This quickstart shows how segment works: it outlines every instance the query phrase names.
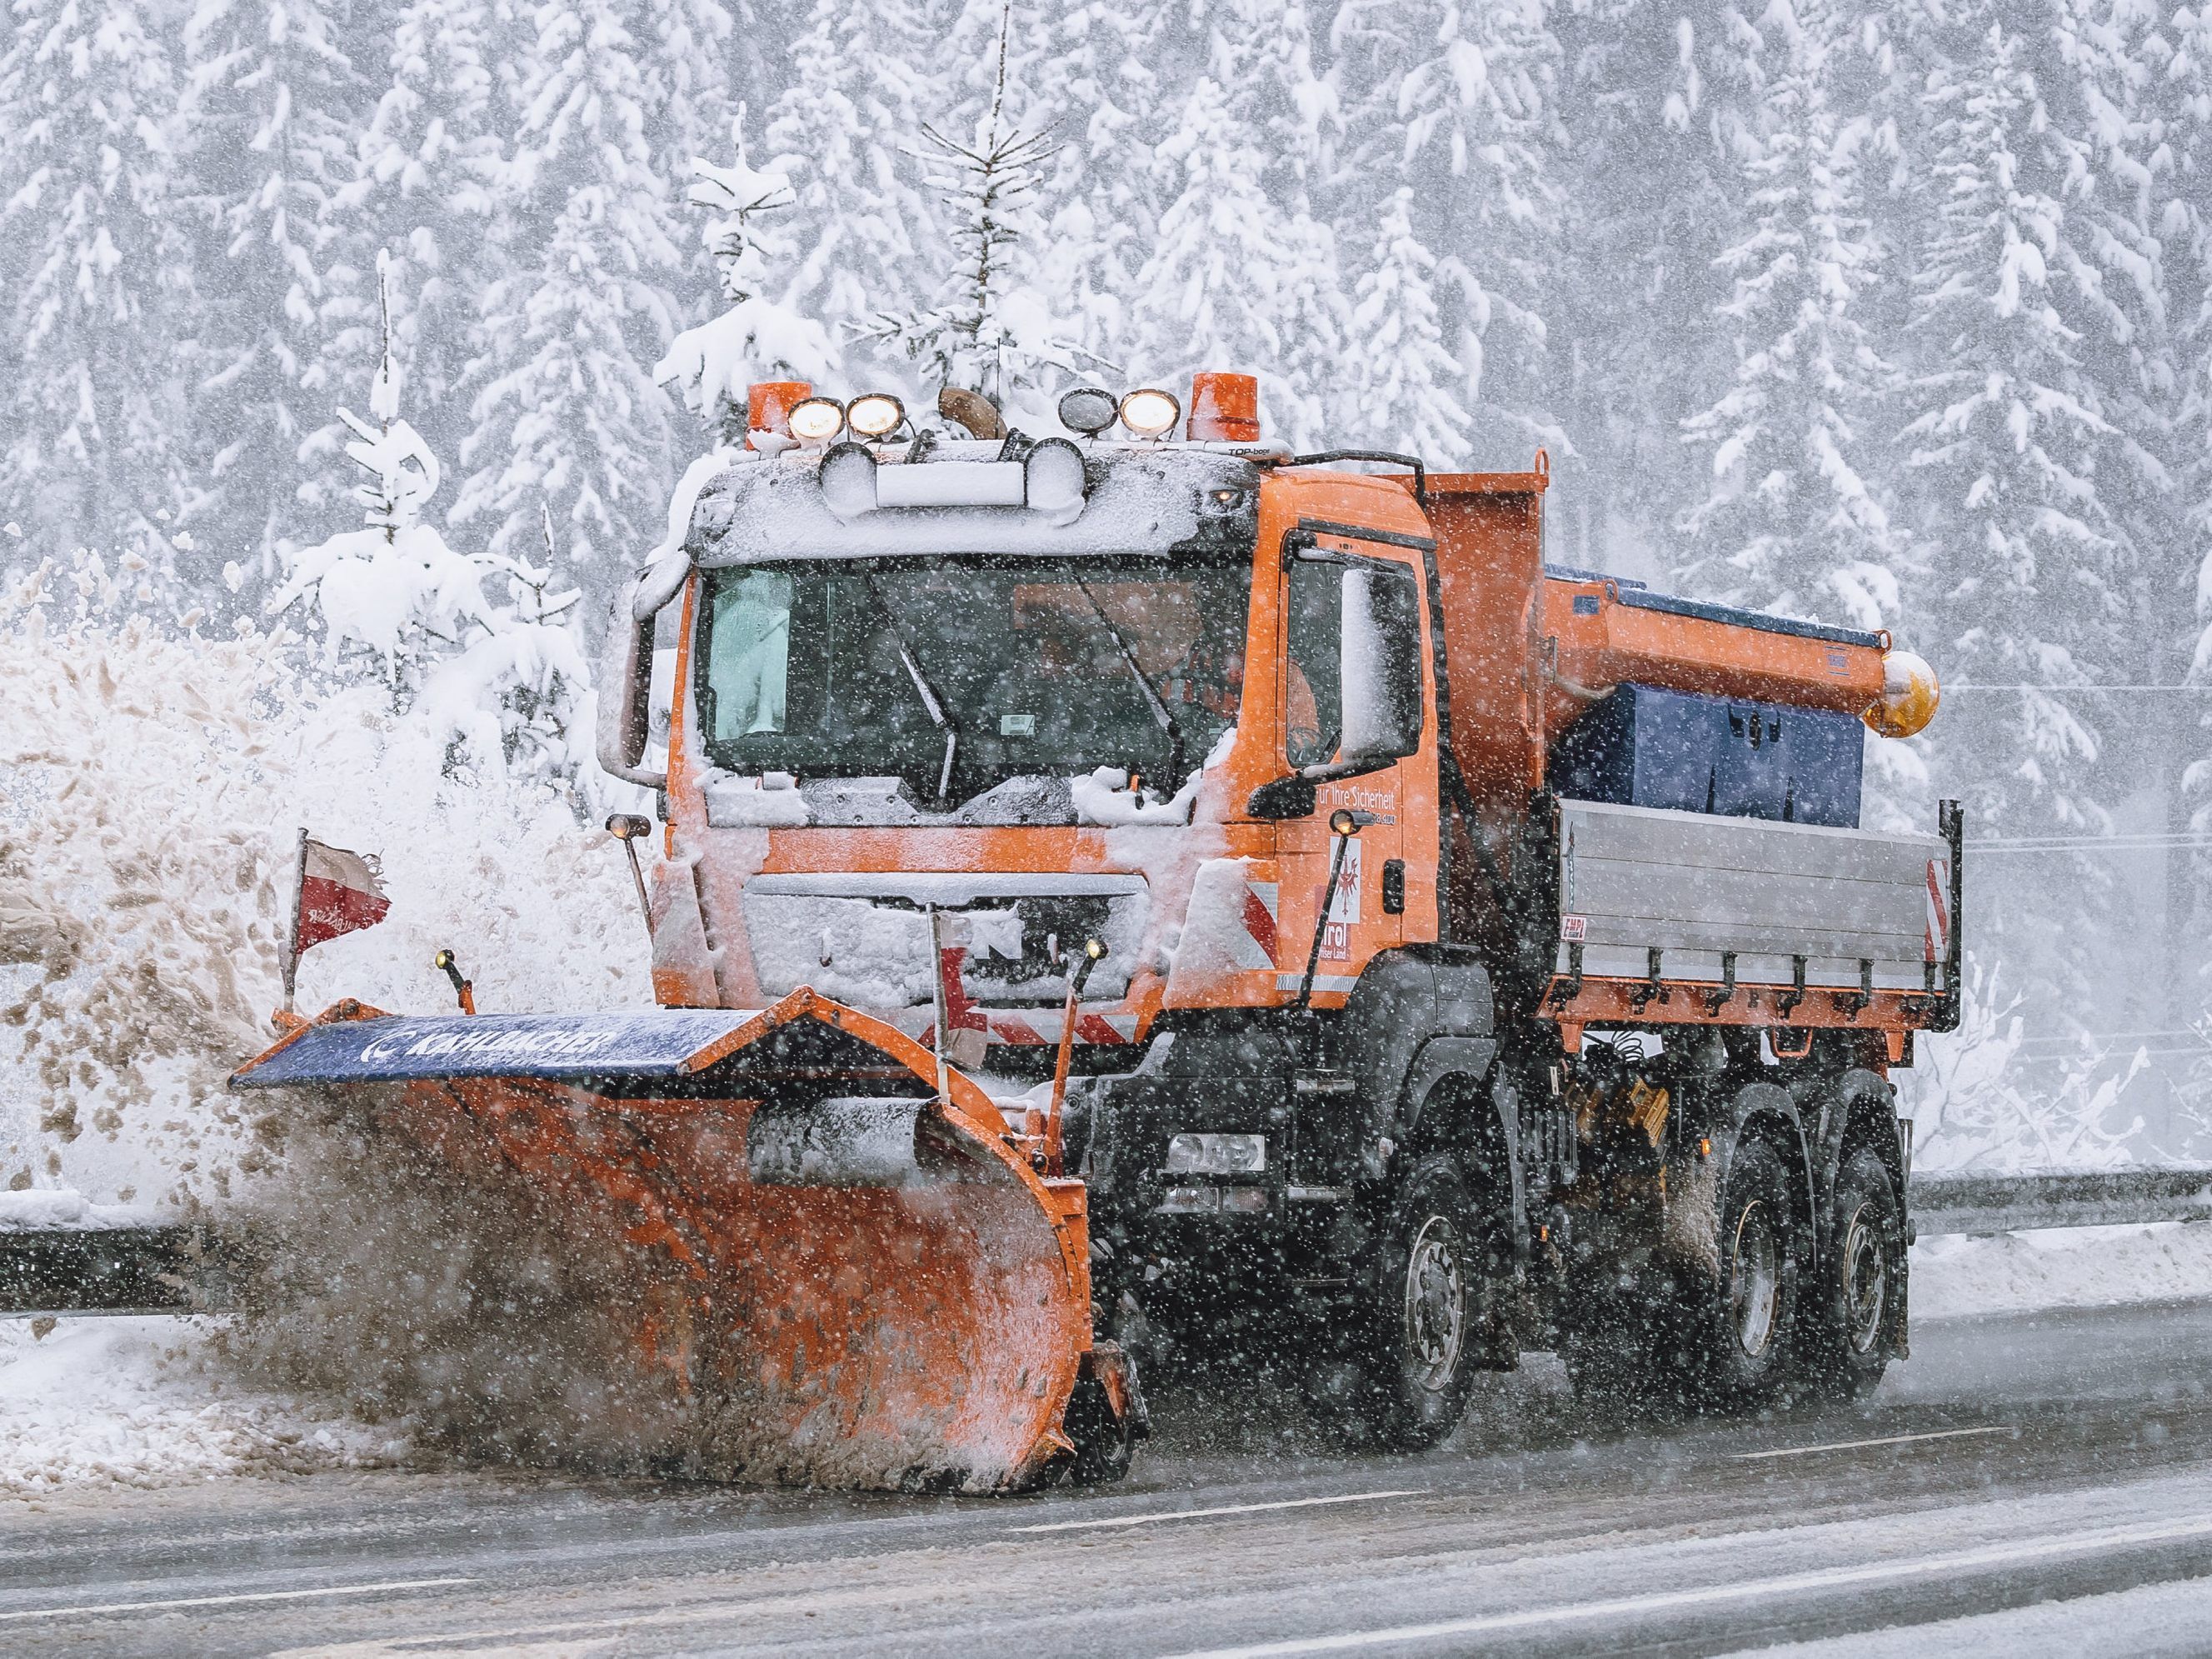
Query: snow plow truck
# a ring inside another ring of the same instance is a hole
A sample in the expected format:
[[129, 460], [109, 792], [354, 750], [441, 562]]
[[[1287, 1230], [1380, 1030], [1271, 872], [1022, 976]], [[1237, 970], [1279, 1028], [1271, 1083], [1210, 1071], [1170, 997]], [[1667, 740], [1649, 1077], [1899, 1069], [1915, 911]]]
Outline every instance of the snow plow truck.
[[1440, 475], [1396, 454], [1292, 454], [1262, 438], [1254, 380], [1223, 373], [1170, 392], [1071, 392], [1059, 435], [1033, 441], [973, 398], [921, 430], [889, 396], [835, 400], [786, 382], [753, 387], [750, 447], [694, 485], [681, 531], [623, 593], [602, 694], [602, 763], [657, 793], [659, 821], [617, 820], [617, 834], [659, 840], [647, 908], [655, 1010], [394, 1016], [342, 1001], [240, 1069], [234, 1086], [330, 1090], [396, 1133], [523, 1171], [668, 1270], [637, 1311], [637, 1355], [732, 1418], [731, 1474], [774, 1481], [993, 1491], [1119, 1476], [1147, 1427], [1136, 1357], [1259, 1341], [1293, 1357], [1315, 1409], [1365, 1445], [1417, 1449], [1453, 1429], [1480, 1372], [1556, 1348], [1579, 1386], [1677, 1389], [1740, 1407], [1794, 1389], [1862, 1390], [1906, 1350], [1909, 1133], [1887, 1079], [1960, 1010], [1961, 814], [1946, 802], [1932, 834], [1859, 828], [1863, 728], [1908, 736], [1934, 713], [1934, 677], [1887, 636], [1682, 599], [1544, 558], [1547, 471]]

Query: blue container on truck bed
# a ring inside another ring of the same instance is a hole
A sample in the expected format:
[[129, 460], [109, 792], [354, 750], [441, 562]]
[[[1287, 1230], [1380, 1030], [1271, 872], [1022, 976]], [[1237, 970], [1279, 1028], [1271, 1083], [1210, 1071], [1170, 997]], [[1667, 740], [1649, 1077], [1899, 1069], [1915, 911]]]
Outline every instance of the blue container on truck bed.
[[1583, 715], [1553, 746], [1549, 774], [1554, 791], [1573, 799], [1844, 828], [1858, 826], [1864, 744], [1860, 721], [1849, 714], [1624, 684]]

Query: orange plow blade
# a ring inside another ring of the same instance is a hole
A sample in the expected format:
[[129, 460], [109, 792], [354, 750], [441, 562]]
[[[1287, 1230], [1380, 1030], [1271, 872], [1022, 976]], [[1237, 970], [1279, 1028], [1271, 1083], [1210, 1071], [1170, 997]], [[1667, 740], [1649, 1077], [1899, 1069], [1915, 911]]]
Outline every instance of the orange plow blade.
[[974, 1081], [954, 1070], [940, 1098], [931, 1051], [886, 1024], [801, 989], [765, 1012], [660, 1009], [577, 1016], [391, 1017], [343, 1002], [239, 1071], [233, 1087], [327, 1090], [385, 1132], [414, 1139], [461, 1170], [499, 1164], [557, 1198], [579, 1226], [612, 1229], [651, 1266], [637, 1286], [637, 1363], [672, 1370], [707, 1442], [707, 1466], [728, 1478], [835, 1486], [1012, 1490], [1039, 1484], [1075, 1458], [1074, 1434], [1106, 1413], [1127, 1435], [1131, 1385], [1117, 1354], [1093, 1352], [1084, 1187], [1041, 1174], [1034, 1145], [1007, 1131], [1001, 1112]]

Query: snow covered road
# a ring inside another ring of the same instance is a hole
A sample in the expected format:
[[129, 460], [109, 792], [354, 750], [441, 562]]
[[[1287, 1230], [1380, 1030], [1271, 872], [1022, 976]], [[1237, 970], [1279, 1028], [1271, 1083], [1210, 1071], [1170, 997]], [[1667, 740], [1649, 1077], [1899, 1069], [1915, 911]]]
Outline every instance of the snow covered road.
[[1875, 1651], [2197, 1650], [2212, 1604], [2212, 1304], [2053, 1311], [1923, 1324], [1913, 1358], [1863, 1407], [1790, 1413], [1759, 1423], [1601, 1426], [1575, 1418], [1547, 1362], [1497, 1389], [1447, 1449], [1406, 1461], [1331, 1456], [1279, 1425], [1188, 1410], [1120, 1490], [997, 1502], [748, 1492], [644, 1483], [362, 1471], [46, 1499], [0, 1508], [0, 1646], [22, 1652], [618, 1653], [801, 1650], [1197, 1652], [1732, 1651], [1811, 1641], [1876, 1642]]

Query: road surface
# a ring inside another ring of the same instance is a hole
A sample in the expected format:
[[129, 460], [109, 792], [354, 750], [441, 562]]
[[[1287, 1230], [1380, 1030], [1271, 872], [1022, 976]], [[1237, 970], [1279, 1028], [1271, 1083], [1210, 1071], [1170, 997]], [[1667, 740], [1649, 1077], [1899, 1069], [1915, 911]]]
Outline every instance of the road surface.
[[1410, 1459], [1334, 1456], [1269, 1409], [1251, 1422], [1182, 1402], [1127, 1485], [1106, 1492], [992, 1500], [741, 1492], [696, 1486], [467, 1473], [323, 1476], [0, 1506], [0, 1652], [401, 1655], [870, 1652], [988, 1654], [1736, 1652], [1796, 1644], [1850, 1654], [2212, 1651], [2212, 1305], [2191, 1304], [1922, 1325], [1913, 1358], [1861, 1406], [1789, 1411], [1758, 1422], [1613, 1426], [1577, 1419], [1551, 1361], [1498, 1382], [1446, 1449]]

